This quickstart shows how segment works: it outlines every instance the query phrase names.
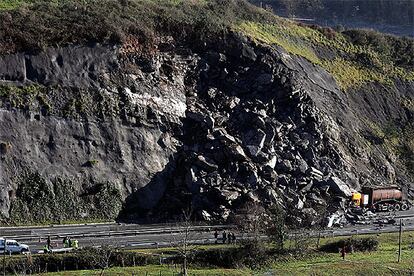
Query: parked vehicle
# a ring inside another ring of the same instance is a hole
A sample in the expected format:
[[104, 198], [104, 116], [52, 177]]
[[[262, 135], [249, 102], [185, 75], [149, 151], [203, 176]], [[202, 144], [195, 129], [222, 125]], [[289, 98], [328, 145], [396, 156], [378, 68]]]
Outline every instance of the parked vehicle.
[[374, 211], [404, 211], [408, 210], [411, 206], [410, 202], [407, 199], [406, 193], [403, 192], [400, 188], [396, 187], [366, 187], [362, 189], [362, 193], [353, 193], [352, 197], [352, 201], [354, 206], [366, 208], [370, 209]]
[[29, 246], [25, 244], [22, 244], [16, 241], [16, 240], [0, 238], [0, 253], [3, 254], [5, 249], [5, 240], [6, 242], [6, 253], [11, 254], [18, 253], [16, 254], [23, 253], [21, 254], [25, 253], [30, 252]]

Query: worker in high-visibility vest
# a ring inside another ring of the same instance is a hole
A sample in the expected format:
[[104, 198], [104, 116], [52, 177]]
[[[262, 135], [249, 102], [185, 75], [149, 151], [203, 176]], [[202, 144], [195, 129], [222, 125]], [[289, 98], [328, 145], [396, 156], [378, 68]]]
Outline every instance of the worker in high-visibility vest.
[[72, 247], [75, 249], [78, 249], [78, 240], [74, 240], [72, 243]]
[[69, 248], [69, 239], [66, 239], [64, 242], [64, 248]]

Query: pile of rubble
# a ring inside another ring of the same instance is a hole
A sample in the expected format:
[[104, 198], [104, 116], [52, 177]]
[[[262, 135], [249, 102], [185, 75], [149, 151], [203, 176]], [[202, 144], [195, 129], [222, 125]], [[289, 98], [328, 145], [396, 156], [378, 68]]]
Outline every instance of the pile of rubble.
[[212, 51], [201, 57], [197, 70], [200, 75], [199, 80], [191, 84], [195, 88], [187, 93], [187, 110], [183, 129], [179, 139], [183, 144], [177, 158], [177, 163], [159, 213], [169, 216], [171, 210], [165, 202], [173, 202], [184, 207], [190, 203], [206, 219], [226, 220], [232, 212], [247, 202], [255, 202], [265, 205], [278, 204], [295, 213], [294, 223], [316, 223], [329, 206], [340, 206], [351, 196], [352, 192], [348, 185], [336, 176], [342, 168], [342, 160], [324, 133], [324, 124], [318, 111], [304, 87], [303, 83], [295, 82], [295, 70], [289, 68], [281, 59], [281, 53], [268, 48], [255, 48], [239, 41], [224, 52]]

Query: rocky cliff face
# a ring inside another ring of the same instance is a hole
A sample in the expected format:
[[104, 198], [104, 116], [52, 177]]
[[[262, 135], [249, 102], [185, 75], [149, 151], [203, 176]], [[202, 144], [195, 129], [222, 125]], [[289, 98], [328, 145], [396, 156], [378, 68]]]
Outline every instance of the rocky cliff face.
[[[2, 87], [1, 139], [4, 150], [2, 154], [2, 215], [13, 220], [63, 219], [90, 218], [115, 218], [120, 210], [122, 199], [150, 183], [157, 173], [164, 170], [179, 143], [172, 136], [172, 129], [180, 125], [180, 118], [184, 117], [186, 109], [184, 85], [184, 79], [187, 63], [178, 57], [174, 64], [183, 71], [171, 77], [171, 81], [160, 73], [160, 65], [175, 57], [160, 53], [141, 68], [124, 68], [120, 48], [95, 46], [91, 47], [70, 47], [59, 49], [51, 49], [36, 55], [19, 54], [0, 58], [2, 70], [1, 76], [7, 86]], [[163, 194], [166, 179], [159, 178], [153, 191], [147, 191], [140, 204], [146, 208], [154, 206]]]
[[181, 45], [169, 37], [161, 39], [152, 52], [144, 54], [137, 46], [104, 46], [51, 48], [36, 54], [19, 53], [0, 57], [1, 101], [0, 122], [1, 212], [4, 219], [15, 222], [85, 219], [125, 219], [168, 220], [191, 205], [199, 218], [225, 220], [248, 201], [266, 205], [280, 204], [295, 214], [294, 223], [315, 223], [321, 214], [339, 206], [352, 190], [367, 184], [410, 184], [410, 175], [397, 157], [392, 156], [375, 143], [375, 136], [367, 125], [374, 120], [384, 122], [395, 120], [410, 122], [413, 118], [413, 108], [401, 104], [414, 102], [414, 84], [402, 83], [389, 87], [369, 85], [347, 92], [341, 91], [332, 77], [325, 70], [281, 49], [258, 45], [236, 34], [229, 34], [216, 43], [207, 43], [201, 47]]

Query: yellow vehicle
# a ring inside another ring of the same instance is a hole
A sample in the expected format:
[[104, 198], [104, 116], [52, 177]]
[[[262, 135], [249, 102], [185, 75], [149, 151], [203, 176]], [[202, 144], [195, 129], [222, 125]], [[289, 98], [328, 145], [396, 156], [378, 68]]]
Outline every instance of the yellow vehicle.
[[352, 196], [352, 201], [355, 207], [356, 206], [361, 206], [361, 204], [362, 194], [360, 193], [353, 193]]

